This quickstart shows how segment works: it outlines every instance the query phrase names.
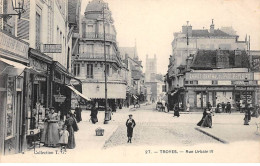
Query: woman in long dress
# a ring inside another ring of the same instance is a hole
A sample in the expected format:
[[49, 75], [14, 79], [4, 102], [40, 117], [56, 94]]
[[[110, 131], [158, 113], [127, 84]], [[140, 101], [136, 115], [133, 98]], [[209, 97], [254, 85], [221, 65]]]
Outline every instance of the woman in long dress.
[[174, 116], [173, 117], [177, 116], [178, 118], [180, 116], [179, 111], [178, 104], [175, 104], [174, 107]]
[[97, 103], [93, 103], [92, 106], [91, 111], [91, 115], [90, 113], [92, 123], [95, 124], [97, 121], [98, 123], [97, 113], [98, 115], [98, 110], [96, 104], [97, 106]]
[[68, 113], [67, 115], [67, 119], [65, 121], [64, 125], [68, 126], [67, 127], [67, 130], [69, 133], [67, 148], [72, 149], [74, 149], [76, 145], [75, 140], [74, 133], [73, 124], [75, 123], [75, 119], [71, 116], [73, 116], [72, 113]]
[[58, 113], [55, 112], [53, 107], [51, 107], [50, 110], [50, 112], [48, 116], [48, 126], [46, 134], [46, 138], [45, 142], [46, 146], [56, 147], [58, 145], [59, 139], [59, 133], [58, 128], [59, 128], [58, 124], [59, 120], [59, 116]]
[[45, 144], [46, 137], [47, 133], [46, 135], [48, 128], [48, 120], [49, 110], [50, 109], [46, 108], [45, 113], [45, 118], [43, 119], [44, 123], [44, 127], [43, 131], [41, 135], [41, 143], [44, 143]]
[[197, 123], [197, 126], [206, 127], [207, 127], [211, 128], [212, 126], [212, 115], [210, 109], [209, 110], [208, 108], [204, 110], [202, 119]]
[[127, 133], [128, 141], [127, 140], [128, 144], [130, 141], [130, 144], [132, 139], [133, 133], [133, 128], [134, 128], [136, 124], [134, 120], [133, 118], [132, 120], [132, 116], [130, 113], [129, 118], [128, 120], [127, 118], [126, 125], [127, 129]]

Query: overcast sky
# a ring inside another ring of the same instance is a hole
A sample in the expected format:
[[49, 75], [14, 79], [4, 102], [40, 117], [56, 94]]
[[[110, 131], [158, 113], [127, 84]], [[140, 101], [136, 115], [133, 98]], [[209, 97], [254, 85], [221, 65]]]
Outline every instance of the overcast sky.
[[[188, 20], [193, 27], [193, 29], [208, 29], [211, 23], [211, 19], [214, 19], [215, 29], [220, 28], [223, 26], [232, 26], [240, 37], [239, 40], [245, 40], [246, 33], [251, 36], [251, 49], [256, 49], [260, 50], [260, 0], [177, 0], [104, 0], [109, 3], [109, 7], [112, 12], [112, 16], [115, 22], [114, 23], [117, 33], [117, 40], [119, 44], [119, 47], [133, 47], [136, 39], [137, 47], [139, 58], [143, 61], [144, 71], [145, 73], [145, 63], [146, 53], [152, 58], [156, 53], [158, 60], [157, 73], [166, 74], [169, 62], [168, 57], [172, 54], [171, 47], [171, 43], [173, 39], [173, 33], [181, 31], [181, 28]], [[82, 9], [81, 13], [83, 14], [87, 5], [90, 0], [82, 0]]]

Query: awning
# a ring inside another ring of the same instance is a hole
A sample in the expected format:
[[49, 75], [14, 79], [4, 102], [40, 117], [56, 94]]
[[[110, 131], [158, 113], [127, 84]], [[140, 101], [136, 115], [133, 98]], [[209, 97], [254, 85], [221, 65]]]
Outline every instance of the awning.
[[0, 73], [3, 73], [5, 71], [10, 74], [19, 75], [22, 73], [25, 68], [26, 68], [30, 69], [31, 67], [26, 66], [20, 63], [15, 62], [4, 58], [0, 58], [0, 62], [1, 61], [11, 66], [17, 70], [15, 71], [11, 70], [11, 71], [6, 68], [2, 71]]
[[5, 63], [14, 67], [15, 68], [24, 70], [27, 66], [24, 65], [16, 62], [12, 61], [2, 58], [0, 58], [0, 62], [1, 61]]
[[85, 99], [89, 101], [92, 100], [81, 93], [71, 86], [66, 86], [68, 87], [75, 93]]

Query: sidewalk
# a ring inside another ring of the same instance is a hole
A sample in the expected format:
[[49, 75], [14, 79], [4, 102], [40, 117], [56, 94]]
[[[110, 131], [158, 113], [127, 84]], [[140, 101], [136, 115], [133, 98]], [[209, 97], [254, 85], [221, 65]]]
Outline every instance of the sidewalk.
[[252, 117], [251, 122], [250, 120], [249, 125], [243, 125], [243, 115], [239, 116], [239, 115], [236, 116], [232, 116], [232, 118], [236, 118], [232, 120], [232, 123], [228, 123], [228, 119], [223, 120], [219, 119], [215, 123], [213, 118], [213, 124], [212, 128], [195, 127], [195, 129], [223, 143], [229, 143], [239, 141], [259, 141], [260, 139], [260, 131], [256, 132], [257, 128], [256, 123], [260, 123], [260, 118], [256, 118]]

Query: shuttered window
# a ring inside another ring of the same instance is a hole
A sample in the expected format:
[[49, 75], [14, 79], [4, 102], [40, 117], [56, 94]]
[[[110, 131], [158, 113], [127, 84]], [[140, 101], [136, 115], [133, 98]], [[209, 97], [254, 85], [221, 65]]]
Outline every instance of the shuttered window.
[[40, 38], [40, 34], [41, 20], [40, 22], [41, 17], [40, 14], [39, 15], [36, 11], [36, 49], [40, 50], [40, 42], [41, 42]]

